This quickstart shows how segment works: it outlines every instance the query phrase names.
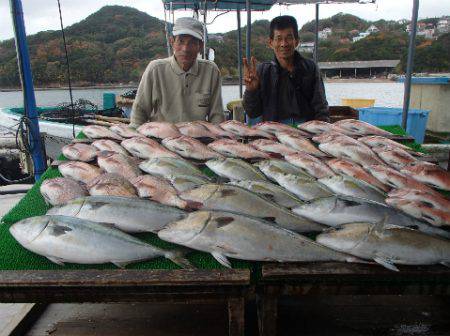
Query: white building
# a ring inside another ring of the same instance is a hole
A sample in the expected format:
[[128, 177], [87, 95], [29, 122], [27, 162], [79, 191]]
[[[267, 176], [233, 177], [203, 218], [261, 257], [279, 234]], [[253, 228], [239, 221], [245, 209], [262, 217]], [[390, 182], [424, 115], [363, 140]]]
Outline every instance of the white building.
[[420, 31], [417, 32], [418, 37], [419, 36], [423, 36], [426, 39], [433, 39], [435, 34], [435, 30], [434, 28], [430, 28], [428, 29], [424, 29]]
[[332, 29], [328, 27], [327, 27], [322, 30], [318, 32], [318, 35], [319, 39], [327, 39], [332, 33]]
[[365, 38], [366, 37], [370, 35], [370, 33], [366, 32], [362, 32], [357, 36], [353, 37], [352, 40], [353, 43]]
[[438, 33], [442, 34], [447, 33], [450, 31], [450, 19], [448, 18], [443, 18], [438, 21], [436, 28], [438, 32]]
[[372, 25], [365, 31], [370, 34], [372, 33], [376, 33], [380, 31], [375, 25]]
[[313, 42], [303, 42], [305, 43], [300, 43], [297, 48], [297, 49], [299, 52], [308, 53], [313, 53], [314, 51], [314, 47], [315, 43]]

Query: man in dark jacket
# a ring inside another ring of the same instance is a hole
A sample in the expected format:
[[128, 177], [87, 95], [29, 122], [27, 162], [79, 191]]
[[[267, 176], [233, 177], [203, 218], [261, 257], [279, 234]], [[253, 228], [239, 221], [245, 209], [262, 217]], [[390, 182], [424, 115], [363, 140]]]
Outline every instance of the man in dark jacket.
[[317, 65], [312, 60], [302, 57], [295, 49], [299, 43], [298, 28], [295, 18], [291, 16], [280, 16], [271, 20], [269, 45], [274, 52], [276, 58], [272, 61], [262, 63], [256, 66], [256, 59], [252, 57], [250, 65], [244, 57], [244, 80], [246, 87], [243, 100], [243, 106], [249, 117], [254, 118], [262, 116], [263, 121], [276, 121], [293, 124], [313, 120], [329, 121], [329, 112], [323, 82]]

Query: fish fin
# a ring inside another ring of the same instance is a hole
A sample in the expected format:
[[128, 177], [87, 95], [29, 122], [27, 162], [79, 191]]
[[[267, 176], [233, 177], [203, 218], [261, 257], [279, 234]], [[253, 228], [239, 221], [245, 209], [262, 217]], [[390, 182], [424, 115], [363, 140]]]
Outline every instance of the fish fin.
[[114, 224], [106, 222], [97, 222], [97, 224], [99, 224], [103, 226], [108, 228], [117, 229], [117, 228]]
[[194, 269], [195, 267], [185, 258], [185, 254], [186, 254], [191, 251], [184, 249], [179, 249], [177, 250], [173, 250], [166, 252], [164, 256], [182, 268], [189, 269]]
[[383, 233], [384, 229], [385, 231], [385, 226], [388, 219], [388, 215], [384, 215], [382, 220], [378, 221], [379, 222], [374, 223], [373, 227], [371, 228], [371, 232], [372, 232], [378, 235]]
[[264, 220], [269, 221], [273, 223], [276, 223], [276, 218], [274, 217], [262, 217]]
[[217, 224], [217, 228], [221, 228], [221, 227], [225, 226], [234, 221], [234, 218], [232, 217], [219, 217], [215, 219], [215, 221]]
[[259, 194], [268, 200], [275, 203], [275, 198], [273, 194], [265, 193], [261, 193], [263, 194]]
[[441, 262], [440, 263], [440, 264], [446, 267], [450, 268], [450, 262], [448, 261], [443, 261]]
[[283, 159], [284, 158], [282, 154], [278, 153], [271, 152], [267, 153], [270, 158], [281, 159]]
[[122, 269], [124, 269], [128, 264], [128, 262], [110, 261], [112, 262], [110, 263], [112, 263], [118, 267]]
[[54, 263], [57, 264], [61, 266], [64, 266], [65, 265], [63, 261], [62, 260], [62, 259], [55, 257], [51, 256], [47, 256], [45, 257]]
[[388, 260], [381, 257], [376, 257], [372, 259], [374, 260], [374, 261], [386, 268], [393, 271], [399, 272], [399, 269], [392, 263], [388, 261]]
[[219, 263], [228, 268], [232, 268], [231, 264], [228, 259], [227, 259], [225, 255], [221, 254], [220, 252], [214, 251], [210, 253], [212, 254], [212, 255]]

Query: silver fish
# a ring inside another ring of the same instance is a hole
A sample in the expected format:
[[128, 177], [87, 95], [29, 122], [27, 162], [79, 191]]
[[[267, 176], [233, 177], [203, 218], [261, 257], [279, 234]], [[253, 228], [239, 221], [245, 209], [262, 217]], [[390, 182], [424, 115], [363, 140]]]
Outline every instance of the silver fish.
[[118, 153], [110, 152], [99, 152], [97, 162], [100, 167], [109, 173], [115, 173], [121, 175], [129, 180], [140, 175], [140, 171], [138, 166], [135, 160], [132, 160], [132, 158]]
[[64, 205], [52, 208], [46, 213], [49, 215], [57, 215], [77, 217], [77, 218], [99, 222], [108, 223], [125, 232], [156, 232], [169, 223], [183, 218], [187, 213], [179, 209], [148, 200], [124, 197], [112, 196], [89, 196], [73, 200]]
[[154, 158], [143, 162], [139, 165], [140, 169], [152, 175], [156, 175], [165, 177], [168, 176], [189, 175], [193, 176], [197, 176], [201, 178], [208, 178], [198, 168], [189, 162], [185, 160], [180, 158], [163, 157], [161, 158]]
[[368, 147], [359, 142], [357, 146], [350, 143], [344, 142], [335, 141], [331, 142], [323, 143], [319, 144], [319, 149], [337, 158], [344, 159], [348, 159], [354, 162], [359, 164], [364, 167], [374, 164], [384, 164], [382, 160]]
[[323, 157], [327, 156], [327, 155], [315, 147], [313, 143], [309, 140], [307, 138], [289, 133], [282, 132], [275, 134], [280, 142], [288, 146], [296, 151], [302, 152], [319, 157]]
[[299, 168], [303, 169], [306, 173], [316, 178], [321, 178], [329, 176], [334, 176], [335, 174], [322, 160], [315, 157], [309, 154], [305, 153], [293, 153], [295, 154], [286, 155], [285, 157], [286, 161], [294, 165]]
[[209, 159], [223, 157], [222, 155], [212, 150], [199, 141], [193, 138], [185, 136], [166, 138], [162, 140], [162, 145], [168, 149], [180, 155], [185, 158], [199, 160], [207, 160]]
[[268, 159], [270, 160], [265, 160], [255, 163], [254, 166], [258, 167], [264, 174], [267, 177], [272, 180], [276, 181], [276, 177], [280, 174], [289, 174], [296, 175], [300, 177], [306, 179], [313, 180], [315, 179], [303, 170], [290, 163], [283, 160], [275, 159]]
[[307, 201], [317, 198], [331, 196], [332, 192], [325, 186], [321, 183], [316, 180], [306, 179], [301, 176], [290, 174], [283, 174], [281, 173], [272, 175], [274, 180], [281, 186], [295, 195], [302, 200]]
[[391, 270], [399, 271], [395, 264], [414, 265], [422, 265], [443, 264], [449, 267], [450, 261], [450, 240], [425, 234], [422, 232], [402, 227], [385, 225], [379, 223], [375, 224], [367, 223], [350, 223], [340, 227], [331, 229], [317, 236], [316, 240], [322, 244], [338, 251], [351, 254], [361, 258], [372, 260]]
[[174, 252], [157, 248], [118, 230], [98, 223], [71, 217], [59, 216], [39, 216], [25, 219], [16, 223], [10, 227], [10, 232], [17, 241], [24, 247], [33, 252], [44, 256], [56, 264], [62, 265], [66, 262], [81, 264], [93, 264], [112, 263], [122, 268], [131, 263], [155, 258], [161, 256], [168, 258], [184, 267], [190, 264]]
[[263, 174], [257, 169], [253, 166], [240, 159], [228, 158], [223, 159], [217, 159], [209, 160], [204, 164], [218, 175], [229, 179], [238, 181], [241, 180], [260, 180], [265, 181], [267, 180]]
[[97, 125], [89, 125], [84, 127], [83, 127], [82, 131], [84, 135], [91, 139], [112, 139], [121, 141], [123, 138], [110, 130], [106, 127]]
[[127, 156], [129, 155], [127, 151], [120, 145], [116, 142], [108, 139], [101, 139], [93, 142], [92, 145], [100, 151], [105, 151], [118, 153]]
[[273, 261], [284, 262], [307, 261], [352, 261], [356, 259], [348, 255], [331, 250], [303, 236], [257, 218], [221, 211], [197, 211], [182, 220], [171, 224], [157, 233], [161, 239], [202, 251], [211, 253], [219, 263], [227, 267], [232, 267], [227, 257], [255, 261]]
[[240, 181], [234, 181], [227, 183], [229, 184], [238, 186], [248, 190], [261, 196], [271, 201], [287, 208], [297, 207], [305, 203], [297, 197], [297, 196], [283, 188], [275, 184], [268, 181], [242, 180]]
[[245, 189], [235, 186], [230, 185], [204, 184], [194, 189], [181, 193], [180, 197], [186, 200], [197, 202], [203, 204], [199, 209], [210, 210], [218, 210], [229, 211], [271, 220], [282, 227], [298, 232], [322, 231], [324, 226], [303, 218], [294, 214], [288, 210], [253, 193]]
[[372, 200], [377, 202], [384, 203], [386, 196], [382, 191], [360, 180], [354, 179], [348, 176], [333, 176], [335, 177], [324, 178], [317, 180], [321, 183], [328, 187], [333, 193], [340, 195], [356, 197]]
[[365, 222], [376, 223], [386, 218], [386, 224], [407, 227], [417, 228], [423, 232], [450, 238], [450, 233], [440, 229], [432, 227], [423, 222], [419, 221], [412, 217], [404, 214], [395, 209], [384, 204], [354, 197], [344, 196], [333, 196], [329, 197], [316, 199], [292, 209], [293, 212], [308, 219], [324, 224], [335, 227], [343, 224], [355, 222]]
[[73, 199], [80, 197], [87, 196], [88, 194], [87, 189], [83, 185], [71, 178], [57, 177], [58, 178], [47, 179], [43, 181], [40, 187], [40, 191], [45, 200], [49, 204], [54, 205], [58, 205], [63, 204]]
[[115, 124], [111, 126], [110, 125], [109, 129], [114, 132], [120, 136], [124, 138], [130, 138], [138, 136], [141, 134], [134, 129], [127, 125], [123, 124]]
[[166, 178], [178, 192], [182, 192], [188, 190], [206, 183], [210, 182], [208, 178], [204, 177], [189, 175], [171, 175], [166, 177]]

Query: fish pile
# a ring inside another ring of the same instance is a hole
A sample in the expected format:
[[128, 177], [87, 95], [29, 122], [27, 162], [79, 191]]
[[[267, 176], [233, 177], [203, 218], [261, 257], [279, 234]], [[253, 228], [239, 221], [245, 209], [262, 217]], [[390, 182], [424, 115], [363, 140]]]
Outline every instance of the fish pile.
[[[54, 162], [62, 176], [44, 181], [39, 189], [46, 202], [52, 206], [46, 215], [22, 220], [11, 227], [10, 232], [22, 246], [57, 263], [112, 263], [120, 267], [130, 263], [163, 256], [183, 267], [191, 267], [181, 251], [187, 248], [209, 253], [224, 266], [231, 267], [228, 258], [256, 261], [301, 262], [321, 261], [374, 262], [397, 271], [397, 264], [410, 265], [450, 264], [450, 201], [439, 190], [450, 191], [450, 174], [437, 166], [426, 161], [427, 157], [393, 140], [392, 134], [361, 121], [346, 119], [332, 124], [321, 121], [308, 121], [297, 128], [274, 122], [263, 122], [251, 127], [234, 120], [215, 125], [202, 121], [178, 123], [148, 122], [134, 130], [126, 125], [102, 126], [87, 126], [82, 130], [87, 139], [78, 139], [61, 150], [68, 161]], [[140, 232], [154, 233], [163, 240], [183, 246], [183, 249], [164, 250], [142, 241], [132, 235]], [[317, 233], [316, 239], [311, 239], [310, 233]]]

